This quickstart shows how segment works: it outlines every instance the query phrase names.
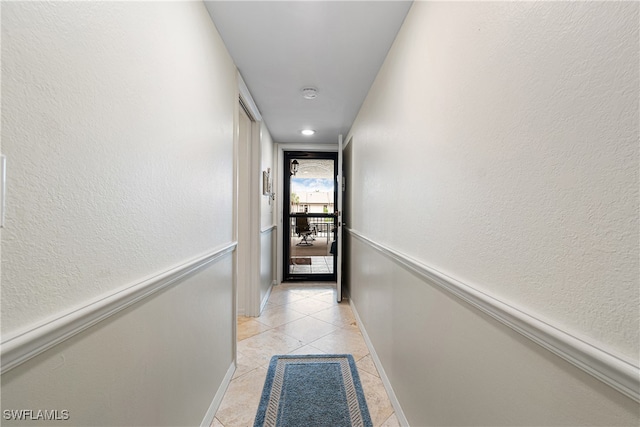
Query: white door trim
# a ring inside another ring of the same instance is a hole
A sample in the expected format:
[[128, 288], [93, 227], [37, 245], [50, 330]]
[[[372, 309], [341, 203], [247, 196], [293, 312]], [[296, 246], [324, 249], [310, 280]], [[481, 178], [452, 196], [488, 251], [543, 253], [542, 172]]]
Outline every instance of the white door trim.
[[238, 71], [238, 79], [239, 95], [243, 100], [250, 114], [256, 122], [262, 121], [261, 113], [259, 111], [240, 73]]
[[[239, 98], [246, 110], [251, 121], [251, 133], [244, 159], [238, 156], [238, 174], [247, 173], [246, 188], [238, 187], [236, 197], [240, 197], [240, 194], [248, 195], [248, 202], [245, 209], [237, 209], [237, 227], [242, 227], [248, 231], [244, 238], [238, 237], [238, 245], [242, 248], [238, 252], [239, 256], [247, 258], [239, 261], [239, 265], [243, 265], [243, 273], [238, 272], [237, 277], [242, 278], [243, 284], [238, 283], [238, 286], [244, 286], [243, 313], [237, 313], [247, 316], [255, 317], [260, 315], [260, 246], [261, 225], [260, 221], [261, 193], [260, 181], [261, 177], [261, 155], [260, 126], [261, 115], [240, 73], [238, 73], [238, 80]], [[244, 143], [238, 139], [239, 144]], [[238, 109], [242, 108], [238, 103]]]

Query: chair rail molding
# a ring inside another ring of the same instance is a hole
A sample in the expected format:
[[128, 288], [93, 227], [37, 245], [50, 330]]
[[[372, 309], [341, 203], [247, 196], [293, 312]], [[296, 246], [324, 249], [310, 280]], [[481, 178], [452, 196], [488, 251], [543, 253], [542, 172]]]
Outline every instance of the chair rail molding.
[[262, 229], [261, 229], [260, 233], [263, 234], [267, 233], [275, 229], [277, 226], [276, 224], [272, 224], [272, 225], [266, 227]]
[[474, 288], [385, 245], [376, 242], [354, 229], [345, 228], [349, 234], [409, 270], [420, 276], [428, 283], [439, 287], [485, 313], [546, 349], [634, 400], [640, 403], [640, 368], [630, 361], [622, 358], [605, 349], [576, 337], [554, 325], [539, 320], [535, 316]]
[[112, 316], [122, 310], [168, 287], [176, 284], [182, 279], [203, 269], [220, 258], [234, 251], [238, 243], [234, 241], [218, 247], [203, 255], [159, 274], [154, 275], [134, 284], [124, 286], [113, 292], [96, 298], [81, 306], [71, 309], [12, 333], [2, 339], [0, 354], [2, 363], [1, 372], [3, 374], [28, 360], [83, 331]]

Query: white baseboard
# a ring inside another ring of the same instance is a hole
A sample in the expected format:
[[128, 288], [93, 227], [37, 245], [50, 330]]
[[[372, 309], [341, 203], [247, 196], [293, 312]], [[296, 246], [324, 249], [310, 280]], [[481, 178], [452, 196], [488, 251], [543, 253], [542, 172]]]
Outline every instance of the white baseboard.
[[409, 427], [409, 424], [405, 416], [401, 406], [397, 398], [380, 360], [361, 320], [353, 302], [350, 298], [349, 303], [370, 353], [384, 386], [391, 403], [393, 407], [400, 426], [404, 426]]
[[209, 427], [212, 423], [216, 413], [223, 399], [227, 389], [231, 381], [236, 368], [235, 364], [236, 363], [232, 362], [208, 409], [201, 423], [201, 427]]
[[376, 242], [352, 229], [345, 229], [350, 235], [422, 278], [426, 284], [440, 288], [449, 294], [467, 303], [589, 374], [634, 400], [640, 403], [640, 367], [636, 366], [633, 361], [618, 355], [601, 345], [584, 341], [564, 330], [558, 325], [553, 325], [538, 319], [534, 313], [527, 312], [514, 304], [500, 300], [469, 285], [461, 282], [441, 272], [391, 248]]
[[265, 296], [261, 302], [260, 309], [260, 315], [268, 302], [272, 289], [276, 282], [277, 281], [273, 280], [270, 285], [267, 291]]
[[116, 290], [61, 313], [17, 331], [8, 334], [2, 337], [0, 348], [2, 364], [1, 370], [2, 374], [64, 341], [108, 318], [128, 307], [160, 291], [178, 283], [183, 279], [205, 268], [215, 261], [235, 250], [238, 242], [230, 242], [209, 252], [204, 255], [166, 271], [147, 278], [137, 283], [124, 286]]

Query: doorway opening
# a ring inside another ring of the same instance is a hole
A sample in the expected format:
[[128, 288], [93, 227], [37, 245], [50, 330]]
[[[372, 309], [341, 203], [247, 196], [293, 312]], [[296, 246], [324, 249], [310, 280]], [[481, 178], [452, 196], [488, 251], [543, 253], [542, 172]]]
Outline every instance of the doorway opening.
[[310, 281], [336, 281], [337, 273], [337, 246], [338, 194], [337, 190], [338, 162], [338, 152], [314, 152], [284, 151], [284, 162], [283, 232], [284, 240], [283, 245], [284, 253], [283, 280]]

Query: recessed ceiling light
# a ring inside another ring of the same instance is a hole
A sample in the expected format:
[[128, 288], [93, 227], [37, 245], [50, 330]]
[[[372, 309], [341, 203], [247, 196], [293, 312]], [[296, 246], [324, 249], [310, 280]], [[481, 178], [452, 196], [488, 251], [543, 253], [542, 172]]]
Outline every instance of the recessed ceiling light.
[[309, 100], [314, 99], [318, 96], [318, 91], [316, 88], [312, 87], [306, 87], [302, 89], [302, 93], [304, 98]]
[[310, 136], [314, 134], [315, 134], [315, 130], [309, 129], [305, 129], [301, 131], [302, 134], [306, 136]]

